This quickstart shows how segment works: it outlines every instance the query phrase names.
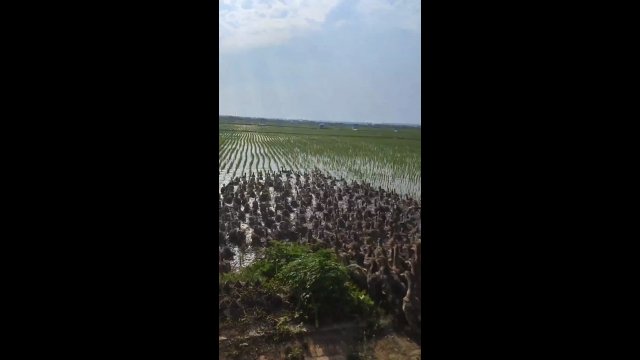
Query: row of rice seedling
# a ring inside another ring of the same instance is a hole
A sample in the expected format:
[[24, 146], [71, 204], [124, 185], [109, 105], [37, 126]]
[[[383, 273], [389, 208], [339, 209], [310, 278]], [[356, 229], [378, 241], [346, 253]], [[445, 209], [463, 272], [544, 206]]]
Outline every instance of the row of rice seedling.
[[230, 152], [234, 149], [237, 138], [240, 134], [227, 133], [219, 136], [220, 145], [219, 152], [219, 169], [226, 169], [226, 165], [228, 164], [229, 160]]
[[334, 136], [302, 136], [286, 133], [263, 133], [247, 131], [238, 132], [225, 131], [220, 133], [219, 162], [221, 181], [228, 181], [235, 177], [264, 170], [279, 171], [286, 169], [297, 171], [308, 171], [317, 168], [348, 180], [366, 181], [386, 189], [419, 197], [421, 177], [420, 168], [420, 141], [385, 138]]

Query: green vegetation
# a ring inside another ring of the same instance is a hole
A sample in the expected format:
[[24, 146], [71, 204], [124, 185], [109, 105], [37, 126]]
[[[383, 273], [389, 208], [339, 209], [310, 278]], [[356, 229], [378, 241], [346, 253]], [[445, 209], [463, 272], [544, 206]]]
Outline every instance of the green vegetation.
[[297, 310], [305, 320], [312, 320], [318, 327], [320, 320], [342, 320], [356, 317], [362, 319], [371, 320], [377, 317], [378, 311], [370, 297], [363, 291], [359, 289], [350, 281], [346, 267], [342, 265], [331, 251], [327, 250], [312, 251], [308, 246], [275, 242], [265, 252], [264, 257], [236, 273], [229, 273], [222, 275], [221, 281], [240, 281], [250, 283], [259, 283], [266, 289], [278, 294], [284, 294], [295, 303]]
[[274, 123], [264, 126], [253, 123], [225, 122], [221, 121], [219, 127], [219, 186], [242, 174], [264, 170], [279, 171], [283, 169], [298, 171], [310, 171], [317, 168], [334, 176], [348, 180], [365, 181], [389, 190], [393, 189], [400, 193], [406, 193], [416, 198], [420, 198], [421, 166], [421, 137], [419, 128], [399, 128], [397, 133], [393, 127], [377, 127], [359, 126], [357, 132], [346, 126], [329, 125], [329, 128], [321, 129], [311, 123]]

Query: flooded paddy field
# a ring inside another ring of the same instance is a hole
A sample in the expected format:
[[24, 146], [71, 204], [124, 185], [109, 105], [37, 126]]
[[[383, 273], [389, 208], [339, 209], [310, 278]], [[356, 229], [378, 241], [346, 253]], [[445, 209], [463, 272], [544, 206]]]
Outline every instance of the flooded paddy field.
[[294, 127], [268, 127], [245, 125], [226, 125], [219, 128], [219, 189], [236, 177], [261, 171], [279, 172], [285, 170], [307, 172], [318, 169], [332, 176], [360, 182], [365, 181], [386, 190], [408, 195], [415, 198], [421, 198], [421, 145], [419, 129], [407, 129], [396, 133], [391, 129], [361, 129], [354, 131], [348, 128], [334, 129], [325, 129]]

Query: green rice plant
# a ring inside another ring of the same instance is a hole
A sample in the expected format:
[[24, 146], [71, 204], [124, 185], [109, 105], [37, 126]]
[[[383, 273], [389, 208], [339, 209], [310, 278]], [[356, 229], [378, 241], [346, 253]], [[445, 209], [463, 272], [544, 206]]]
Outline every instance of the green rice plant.
[[338, 175], [350, 180], [370, 182], [374, 186], [380, 186], [386, 189], [408, 194], [419, 198], [420, 190], [420, 136], [417, 130], [403, 130], [402, 136], [392, 133], [390, 129], [362, 129], [356, 133], [343, 129], [318, 130], [305, 126], [264, 127], [227, 124], [221, 124], [219, 156], [219, 167], [221, 172], [233, 172], [232, 176], [263, 170], [280, 171], [284, 168], [293, 170], [308, 171], [317, 168], [330, 174]]

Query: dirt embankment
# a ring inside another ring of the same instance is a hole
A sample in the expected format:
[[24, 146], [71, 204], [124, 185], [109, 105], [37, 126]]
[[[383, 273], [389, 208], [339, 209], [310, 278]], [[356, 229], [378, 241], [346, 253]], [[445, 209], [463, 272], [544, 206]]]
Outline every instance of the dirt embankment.
[[220, 351], [219, 358], [223, 360], [249, 359], [268, 360], [286, 359], [291, 360], [353, 360], [360, 359], [405, 360], [416, 360], [421, 359], [421, 350], [420, 346], [407, 337], [391, 332], [367, 339], [363, 335], [363, 327], [354, 323], [347, 323], [333, 325], [316, 329], [306, 326], [290, 325], [287, 331], [258, 328], [241, 333], [228, 327], [222, 331], [219, 339]]

